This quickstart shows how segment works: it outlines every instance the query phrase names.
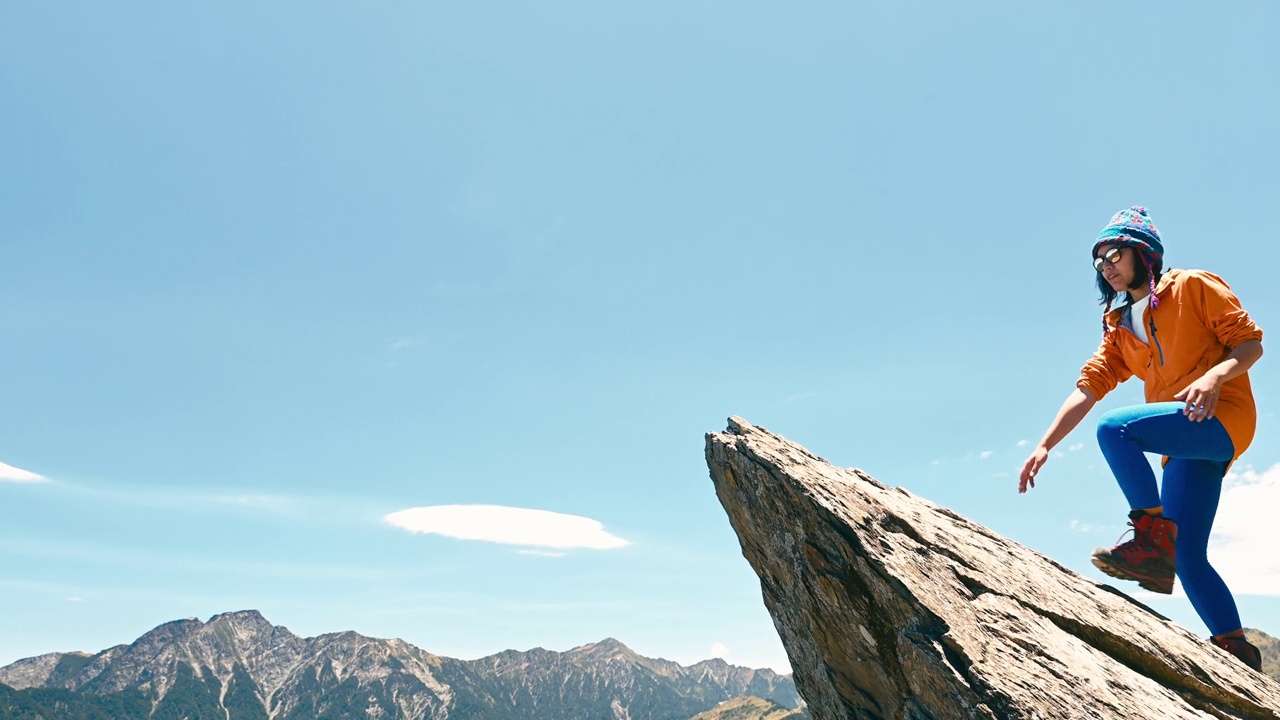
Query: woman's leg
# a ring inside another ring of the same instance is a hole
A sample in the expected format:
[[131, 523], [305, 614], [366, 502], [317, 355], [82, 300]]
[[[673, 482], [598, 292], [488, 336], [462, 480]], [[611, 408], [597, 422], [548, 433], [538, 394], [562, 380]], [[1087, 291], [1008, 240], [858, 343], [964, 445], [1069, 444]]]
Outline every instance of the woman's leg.
[[1234, 455], [1233, 445], [1220, 421], [1214, 419], [1195, 423], [1182, 413], [1183, 403], [1155, 403], [1117, 409], [1104, 415], [1097, 428], [1100, 447], [1132, 509], [1130, 519], [1134, 529], [1134, 538], [1110, 548], [1097, 548], [1093, 555], [1093, 564], [1106, 574], [1122, 579], [1137, 581], [1144, 589], [1165, 594], [1172, 593], [1176, 570], [1177, 526], [1175, 517], [1160, 514], [1162, 502], [1155, 476], [1144, 453], [1151, 452], [1178, 458], [1216, 462], [1224, 468]]
[[1100, 447], [1132, 510], [1161, 507], [1161, 497], [1154, 474], [1144, 453], [1154, 453], [1175, 458], [1228, 462], [1234, 457], [1234, 446], [1220, 421], [1215, 418], [1195, 423], [1182, 413], [1184, 403], [1166, 402], [1120, 408], [1106, 413], [1100, 420], [1097, 432]]
[[1164, 469], [1163, 478], [1164, 515], [1177, 524], [1177, 574], [1192, 605], [1213, 635], [1224, 635], [1240, 629], [1241, 623], [1235, 602], [1227, 586], [1207, 560], [1207, 547], [1210, 533], [1218, 505], [1226, 463], [1212, 461], [1171, 459]]
[[[1167, 522], [1175, 526], [1172, 559], [1192, 606], [1213, 635], [1213, 642], [1255, 670], [1262, 670], [1259, 649], [1243, 638], [1237, 606], [1229, 589], [1207, 559], [1207, 544], [1220, 497], [1222, 481], [1235, 449], [1222, 424], [1216, 419], [1195, 423], [1182, 414], [1183, 403], [1155, 403], [1124, 408], [1107, 413], [1100, 421], [1098, 431], [1099, 444], [1133, 511], [1134, 540], [1094, 554], [1094, 564], [1111, 576], [1138, 580], [1144, 588], [1171, 593], [1173, 573], [1165, 574], [1159, 537], [1161, 524]], [[1163, 472], [1163, 492], [1159, 491], [1145, 451], [1170, 457]], [[1158, 519], [1142, 511], [1163, 507], [1162, 517]]]

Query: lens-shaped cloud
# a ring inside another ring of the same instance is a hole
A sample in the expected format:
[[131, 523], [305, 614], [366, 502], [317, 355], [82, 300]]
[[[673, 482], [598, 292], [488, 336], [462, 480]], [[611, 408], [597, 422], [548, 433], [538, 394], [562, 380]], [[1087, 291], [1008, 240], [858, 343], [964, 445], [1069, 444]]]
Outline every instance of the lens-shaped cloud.
[[37, 474], [0, 462], [0, 482], [7, 482], [30, 483], [45, 482], [46, 478]]
[[558, 548], [616, 549], [629, 545], [627, 541], [604, 530], [602, 523], [590, 518], [541, 510], [489, 505], [440, 505], [405, 509], [385, 515], [384, 520], [394, 526], [416, 533], [430, 533], [458, 539], [490, 542], [529, 547]]

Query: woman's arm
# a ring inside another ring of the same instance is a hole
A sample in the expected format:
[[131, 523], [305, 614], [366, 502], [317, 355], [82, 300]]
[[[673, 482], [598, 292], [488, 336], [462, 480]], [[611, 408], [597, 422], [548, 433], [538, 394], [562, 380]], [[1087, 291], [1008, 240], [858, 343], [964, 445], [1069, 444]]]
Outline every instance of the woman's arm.
[[1078, 388], [1067, 397], [1054, 420], [1034, 451], [1026, 461], [1020, 474], [1019, 493], [1025, 493], [1029, 486], [1033, 488], [1035, 484], [1035, 476], [1047, 460], [1049, 451], [1071, 432], [1084, 418], [1097, 402], [1093, 394], [1086, 389]]
[[1234, 348], [1224, 360], [1174, 396], [1176, 400], [1186, 401], [1187, 405], [1183, 412], [1194, 421], [1203, 421], [1213, 417], [1217, 406], [1221, 388], [1226, 382], [1244, 374], [1261, 358], [1263, 351], [1261, 340], [1253, 339], [1244, 342]]

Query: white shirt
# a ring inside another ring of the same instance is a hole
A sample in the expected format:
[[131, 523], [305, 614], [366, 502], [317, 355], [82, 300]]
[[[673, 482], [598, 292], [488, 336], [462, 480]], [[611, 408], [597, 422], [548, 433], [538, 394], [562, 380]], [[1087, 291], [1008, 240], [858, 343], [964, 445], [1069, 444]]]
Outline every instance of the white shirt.
[[1142, 299], [1135, 302], [1131, 301], [1126, 309], [1127, 313], [1126, 320], [1130, 328], [1141, 342], [1147, 343], [1148, 339], [1146, 328], [1143, 321], [1143, 315], [1150, 302], [1150, 293]]

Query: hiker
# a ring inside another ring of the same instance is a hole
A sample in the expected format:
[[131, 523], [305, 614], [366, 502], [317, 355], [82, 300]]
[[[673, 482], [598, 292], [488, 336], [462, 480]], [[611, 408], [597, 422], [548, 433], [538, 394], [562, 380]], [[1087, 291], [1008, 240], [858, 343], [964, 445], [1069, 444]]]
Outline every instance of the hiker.
[[[1025, 493], [1055, 446], [1079, 424], [1094, 405], [1120, 383], [1135, 375], [1145, 381], [1145, 404], [1111, 410], [1100, 419], [1097, 432], [1100, 448], [1131, 508], [1132, 540], [1093, 553], [1092, 563], [1109, 576], [1132, 580], [1149, 591], [1171, 595], [1176, 572], [1194, 609], [1212, 632], [1212, 642], [1256, 670], [1262, 669], [1260, 651], [1245, 638], [1234, 597], [1207, 559], [1207, 544], [1226, 471], [1251, 443], [1256, 428], [1256, 410], [1247, 371], [1262, 356], [1261, 333], [1222, 278], [1201, 270], [1164, 270], [1162, 240], [1145, 207], [1135, 206], [1118, 212], [1098, 236], [1091, 252], [1104, 311], [1102, 344], [1082, 369], [1079, 380], [1020, 473], [1019, 493]], [[1160, 488], [1144, 452], [1163, 454], [1163, 480]]]

